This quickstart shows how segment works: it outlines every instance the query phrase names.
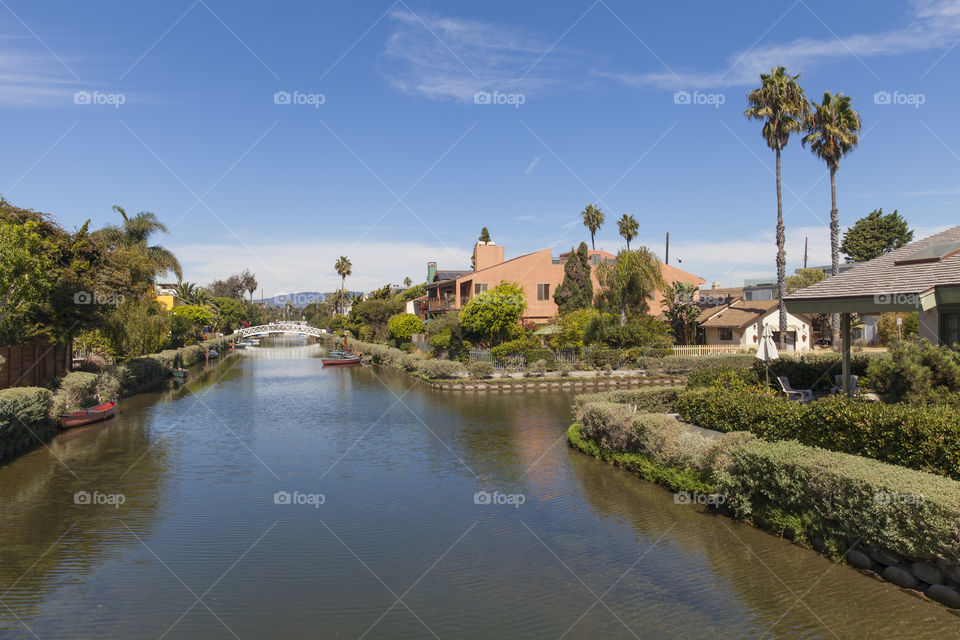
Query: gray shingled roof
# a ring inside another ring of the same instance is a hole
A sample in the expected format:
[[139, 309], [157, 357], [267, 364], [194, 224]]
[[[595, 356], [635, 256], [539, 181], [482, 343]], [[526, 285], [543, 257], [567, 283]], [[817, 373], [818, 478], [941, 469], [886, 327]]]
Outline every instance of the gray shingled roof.
[[887, 294], [922, 294], [936, 286], [960, 285], [960, 254], [956, 254], [939, 261], [914, 264], [894, 264], [918, 250], [937, 243], [960, 241], [960, 225], [893, 251], [787, 296], [786, 300], [808, 300], [813, 299], [870, 297]]

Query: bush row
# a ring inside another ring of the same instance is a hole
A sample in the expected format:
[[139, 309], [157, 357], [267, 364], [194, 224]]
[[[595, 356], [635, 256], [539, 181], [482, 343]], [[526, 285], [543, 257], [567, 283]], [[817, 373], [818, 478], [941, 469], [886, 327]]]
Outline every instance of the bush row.
[[[775, 377], [782, 376], [787, 377], [792, 387], [800, 389], [828, 390], [834, 386], [834, 376], [842, 374], [842, 363], [840, 354], [831, 352], [824, 353], [809, 353], [798, 356], [785, 355], [770, 363], [770, 379], [774, 387], [779, 389]], [[851, 374], [862, 378], [866, 376], [868, 367], [872, 361], [885, 357], [884, 353], [874, 354], [851, 354]], [[753, 357], [752, 367], [759, 380], [765, 377], [765, 364]]]
[[[352, 340], [348, 339], [350, 345], [365, 355], [369, 355], [373, 362], [418, 374], [431, 379], [442, 379], [460, 377], [467, 373], [467, 366], [457, 361], [428, 358], [417, 352], [411, 353], [383, 344]], [[340, 344], [337, 340], [331, 337], [328, 341]]]
[[801, 540], [823, 539], [824, 550], [838, 557], [854, 540], [867, 549], [933, 562], [940, 559], [955, 562], [960, 555], [960, 482], [862, 457], [807, 446], [795, 441], [767, 442], [745, 432], [732, 432], [712, 441], [673, 422], [667, 416], [643, 414], [617, 402], [591, 400], [602, 393], [584, 397], [575, 407], [576, 422], [567, 434], [571, 443], [579, 449], [632, 470], [647, 479], [665, 484], [677, 491], [699, 491], [718, 494], [733, 514], [759, 522], [765, 520]]
[[639, 389], [615, 390], [577, 396], [574, 401], [574, 411], [578, 410], [582, 405], [588, 402], [612, 402], [632, 406], [639, 412], [650, 413], [674, 413], [675, 405], [679, 392], [676, 388], [666, 387], [659, 388]]
[[26, 387], [0, 390], [0, 460], [5, 460], [20, 454], [52, 436], [56, 431], [56, 424], [49, 418], [53, 397], [52, 391], [41, 388]]
[[884, 404], [834, 396], [807, 403], [799, 403], [761, 393], [710, 389], [688, 391], [681, 394], [676, 401], [676, 409], [683, 420], [705, 428], [724, 432], [748, 431], [766, 440], [796, 440], [803, 444], [871, 458], [894, 464], [960, 479], [960, 421], [954, 408], [938, 405]]

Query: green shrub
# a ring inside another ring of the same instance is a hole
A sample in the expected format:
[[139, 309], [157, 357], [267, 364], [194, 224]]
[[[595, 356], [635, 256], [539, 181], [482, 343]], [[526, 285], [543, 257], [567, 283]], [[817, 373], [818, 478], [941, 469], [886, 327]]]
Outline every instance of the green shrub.
[[0, 390], [0, 460], [9, 459], [43, 442], [56, 433], [56, 422], [50, 418], [53, 401], [53, 393], [47, 389], [27, 387]]
[[754, 370], [719, 365], [693, 370], [688, 374], [686, 388], [691, 389], [724, 386], [735, 386], [740, 388], [760, 385], [760, 379]]
[[751, 354], [730, 354], [728, 355], [706, 356], [686, 356], [668, 355], [662, 358], [646, 358], [642, 364], [642, 368], [663, 373], [669, 375], [686, 375], [694, 371], [706, 368], [710, 369], [720, 367], [739, 370], [753, 367], [758, 360]]
[[179, 350], [181, 354], [181, 361], [184, 366], [190, 366], [202, 360], [204, 353], [203, 349], [197, 345], [190, 345]]
[[458, 377], [466, 373], [466, 367], [461, 363], [456, 361], [435, 359], [424, 360], [422, 368], [418, 370], [429, 378], [434, 379], [442, 379]]
[[478, 379], [484, 379], [492, 377], [494, 372], [494, 367], [492, 363], [484, 361], [476, 361], [469, 364], [467, 368], [471, 378]]
[[574, 401], [574, 411], [579, 406], [587, 402], [595, 401], [604, 402], [614, 402], [635, 407], [637, 411], [645, 413], [675, 413], [675, 404], [679, 392], [674, 388], [656, 388], [629, 390], [617, 390], [577, 396]]
[[783, 513], [792, 514], [812, 528], [841, 539], [859, 540], [860, 547], [891, 552], [915, 559], [933, 561], [939, 558], [956, 558], [960, 549], [960, 483], [944, 478], [873, 461], [865, 458], [804, 446], [794, 441], [770, 442], [755, 440], [747, 443], [732, 453], [729, 472], [720, 475], [716, 491], [727, 496], [727, 504], [736, 515], [746, 517], [773, 508]]
[[891, 402], [942, 403], [958, 404], [958, 394], [960, 390], [960, 353], [946, 346], [936, 347], [925, 340], [921, 342], [899, 342], [890, 347], [888, 357], [872, 358], [866, 372], [869, 379], [867, 383]]
[[57, 415], [74, 411], [92, 406], [99, 403], [96, 391], [98, 378], [97, 374], [82, 372], [70, 372], [63, 379], [54, 400], [54, 411]]
[[544, 375], [547, 370], [547, 365], [546, 360], [540, 359], [528, 365], [526, 369], [527, 373], [534, 377], [539, 377]]
[[960, 421], [954, 408], [943, 406], [874, 403], [834, 396], [803, 404], [763, 394], [713, 390], [686, 391], [677, 398], [676, 407], [682, 419], [705, 428], [721, 431], [749, 431], [766, 440], [797, 440], [803, 444], [872, 458], [890, 463], [960, 479]]
[[414, 334], [419, 334], [423, 329], [423, 325], [420, 319], [416, 315], [409, 313], [400, 313], [390, 318], [387, 324], [390, 335], [400, 341], [409, 341]]

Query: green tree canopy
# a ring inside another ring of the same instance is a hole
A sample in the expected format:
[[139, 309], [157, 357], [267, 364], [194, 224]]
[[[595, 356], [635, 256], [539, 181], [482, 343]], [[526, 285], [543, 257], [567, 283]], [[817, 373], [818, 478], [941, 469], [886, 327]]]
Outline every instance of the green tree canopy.
[[598, 301], [602, 309], [620, 313], [620, 325], [626, 325], [629, 313], [644, 314], [649, 310], [649, 301], [657, 291], [666, 288], [659, 261], [654, 253], [647, 247], [642, 247], [638, 250], [620, 251], [614, 264], [601, 263], [597, 269], [597, 276], [602, 289], [597, 295]]
[[850, 228], [846, 231], [841, 248], [842, 252], [846, 254], [848, 262], [862, 262], [871, 260], [895, 249], [901, 248], [912, 241], [914, 233], [910, 230], [907, 222], [897, 211], [887, 214], [880, 208], [860, 219]]
[[590, 262], [586, 243], [582, 242], [577, 250], [572, 249], [564, 268], [564, 279], [554, 292], [553, 299], [562, 314], [585, 308], [593, 308], [593, 286], [591, 278], [592, 268]]
[[0, 222], [0, 338], [4, 343], [17, 342], [26, 337], [29, 332], [35, 306], [42, 304], [52, 286], [48, 271], [52, 263], [41, 249], [42, 240], [37, 223], [29, 221], [19, 225]]
[[460, 313], [460, 324], [468, 336], [475, 337], [488, 344], [496, 344], [508, 339], [520, 329], [519, 322], [527, 305], [524, 291], [518, 283], [504, 281], [492, 290], [475, 295], [463, 308]]
[[551, 336], [550, 344], [554, 349], [566, 348], [578, 348], [583, 346], [583, 337], [585, 326], [600, 313], [592, 308], [582, 308], [562, 315], [558, 318], [557, 323], [561, 331]]
[[388, 322], [388, 329], [392, 337], [402, 342], [409, 341], [414, 334], [418, 334], [424, 329], [421, 321], [416, 315], [409, 313], [401, 313], [390, 318]]
[[132, 217], [128, 216], [122, 207], [116, 205], [112, 208], [121, 215], [123, 221], [120, 226], [110, 225], [96, 232], [97, 237], [111, 248], [131, 250], [141, 255], [150, 265], [149, 282], [153, 283], [153, 279], [169, 270], [176, 274], [178, 279], [182, 279], [182, 270], [178, 260], [170, 250], [158, 245], [149, 245], [150, 238], [158, 232], [167, 233], [167, 228], [153, 212], [141, 212]]
[[817, 283], [825, 279], [825, 275], [823, 271], [819, 269], [804, 268], [797, 270], [795, 275], [786, 278], [786, 290], [788, 295]]
[[602, 226], [605, 220], [605, 215], [599, 207], [589, 203], [581, 213], [584, 226], [590, 230], [591, 236], [591, 248], [595, 250], [595, 234]]
[[[213, 316], [212, 321], [213, 325], [216, 329], [225, 333], [229, 333], [241, 327], [248, 315], [246, 306], [240, 301], [233, 298], [224, 298], [213, 298]], [[181, 307], [175, 307], [174, 312], [175, 310]]]
[[677, 344], [684, 345], [689, 345], [693, 343], [696, 337], [697, 321], [701, 310], [696, 303], [698, 288], [695, 284], [680, 281], [676, 281], [664, 290], [665, 298], [662, 304], [667, 321], [673, 331]]

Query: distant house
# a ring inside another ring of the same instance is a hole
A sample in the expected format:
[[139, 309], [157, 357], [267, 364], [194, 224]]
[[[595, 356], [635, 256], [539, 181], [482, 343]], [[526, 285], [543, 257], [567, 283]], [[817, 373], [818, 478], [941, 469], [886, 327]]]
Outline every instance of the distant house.
[[175, 294], [178, 285], [175, 283], [156, 283], [154, 286], [154, 292], [155, 300], [162, 305], [169, 311], [183, 303]]
[[[777, 300], [766, 300], [752, 301], [740, 298], [728, 304], [704, 308], [698, 319], [698, 343], [713, 346], [727, 345], [732, 346], [753, 347], [757, 345], [764, 326], [770, 326], [774, 333], [774, 340], [780, 345], [779, 318], [779, 306]], [[790, 351], [804, 351], [810, 349], [813, 338], [811, 320], [807, 315], [787, 313], [786, 349]]]
[[[474, 249], [475, 270], [471, 271], [456, 270], [452, 271], [439, 270], [435, 262], [428, 262], [427, 299], [419, 303], [419, 317], [426, 318], [460, 309], [475, 295], [492, 289], [505, 280], [519, 283], [526, 295], [527, 307], [523, 321], [529, 323], [543, 324], [556, 316], [559, 310], [552, 296], [565, 277], [564, 266], [570, 254], [565, 252], [554, 259], [552, 249], [545, 249], [506, 260], [504, 246], [489, 242], [478, 242]], [[699, 286], [706, 280], [669, 265], [661, 264], [662, 275], [668, 284], [680, 280]], [[616, 256], [608, 252], [591, 250], [588, 255], [593, 267], [592, 279], [595, 291], [599, 290], [595, 268], [604, 261], [616, 261]], [[655, 316], [661, 309], [662, 294], [658, 291], [649, 302], [649, 312]]]

